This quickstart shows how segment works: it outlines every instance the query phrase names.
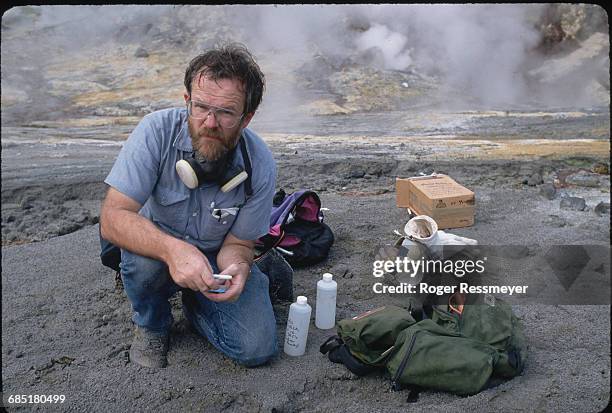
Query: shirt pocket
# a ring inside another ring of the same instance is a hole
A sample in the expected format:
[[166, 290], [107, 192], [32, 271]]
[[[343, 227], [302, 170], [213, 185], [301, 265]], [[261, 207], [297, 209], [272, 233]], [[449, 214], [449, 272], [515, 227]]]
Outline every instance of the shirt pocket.
[[153, 197], [154, 201], [152, 211], [152, 217], [154, 221], [162, 224], [177, 232], [184, 233], [188, 218], [189, 193], [185, 192], [180, 192], [158, 185], [153, 192]]
[[[199, 238], [206, 241], [210, 241], [214, 243], [222, 242], [232, 226], [239, 212], [239, 208], [229, 208], [235, 210], [235, 214], [227, 214], [226, 216], [217, 218], [212, 215], [212, 210], [209, 210], [204, 221], [202, 226], [198, 231]], [[223, 213], [224, 208], [217, 208]]]

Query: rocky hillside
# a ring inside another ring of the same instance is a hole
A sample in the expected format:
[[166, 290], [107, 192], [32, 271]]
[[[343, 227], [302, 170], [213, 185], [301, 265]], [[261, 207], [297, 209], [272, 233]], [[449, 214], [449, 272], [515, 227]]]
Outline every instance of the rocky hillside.
[[[501, 11], [477, 8], [479, 14], [499, 17], [499, 32], [481, 32], [471, 9], [459, 9], [459, 17], [447, 21], [459, 22], [463, 17], [466, 26], [458, 26], [456, 33], [466, 33], [479, 61], [474, 62], [464, 55], [456, 56], [450, 40], [435, 44], [432, 29], [441, 30], [445, 20], [433, 21], [427, 27], [402, 27], [401, 22], [413, 22], [413, 15], [429, 15], [429, 10], [406, 8], [396, 9], [406, 17], [389, 16], [387, 9], [360, 7], [184, 6], [82, 6], [18, 7], [9, 10], [2, 18], [2, 124], [35, 124], [60, 119], [72, 119], [83, 126], [103, 122], [128, 123], [151, 110], [181, 104], [183, 71], [190, 58], [208, 46], [231, 40], [245, 43], [253, 50], [267, 76], [268, 86], [262, 110], [263, 115], [292, 119], [296, 116], [331, 115], [428, 107], [584, 107], [609, 105], [609, 43], [607, 15], [598, 5], [549, 5], [527, 10], [523, 5], [511, 10], [521, 15], [505, 26]], [[488, 79], [502, 67], [520, 72]], [[500, 54], [496, 51], [509, 41], [516, 42], [524, 34], [528, 41], [513, 44]], [[315, 28], [298, 27], [300, 16]], [[478, 68], [487, 65], [488, 57], [493, 61], [501, 59], [498, 66]], [[440, 36], [456, 34], [448, 30], [439, 32]], [[479, 50], [478, 41], [485, 42]]]

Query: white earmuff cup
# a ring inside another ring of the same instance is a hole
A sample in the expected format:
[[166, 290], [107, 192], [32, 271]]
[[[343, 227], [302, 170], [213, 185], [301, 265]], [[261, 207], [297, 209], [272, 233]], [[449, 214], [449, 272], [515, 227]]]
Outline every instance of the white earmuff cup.
[[198, 179], [195, 172], [186, 160], [179, 160], [175, 166], [177, 172], [179, 176], [182, 181], [188, 188], [193, 189], [197, 188], [198, 184]]
[[231, 191], [248, 178], [248, 176], [247, 172], [243, 171], [242, 171], [221, 187], [221, 191], [225, 193]]

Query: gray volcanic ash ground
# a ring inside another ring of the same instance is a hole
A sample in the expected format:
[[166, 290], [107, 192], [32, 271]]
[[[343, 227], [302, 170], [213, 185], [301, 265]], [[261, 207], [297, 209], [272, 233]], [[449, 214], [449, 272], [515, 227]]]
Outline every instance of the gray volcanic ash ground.
[[[98, 224], [100, 203], [106, 190], [103, 181], [126, 138], [141, 117], [152, 110], [182, 105], [182, 76], [189, 59], [204, 48], [223, 40], [241, 40], [254, 51], [268, 79], [263, 105], [251, 125], [268, 143], [279, 166], [277, 186], [289, 191], [307, 187], [318, 192], [337, 240], [327, 261], [295, 272], [294, 291], [314, 302], [316, 281], [329, 270], [338, 282], [338, 320], [392, 301], [402, 305], [402, 298], [372, 294], [372, 262], [379, 247], [396, 241], [392, 230], [403, 228], [408, 215], [395, 206], [395, 178], [434, 172], [446, 173], [476, 193], [475, 226], [447, 231], [476, 239], [484, 245], [610, 245], [610, 200], [609, 43], [607, 14], [596, 5], [360, 6], [80, 6], [14, 7], [2, 19], [2, 372], [4, 401], [9, 394], [66, 394], [64, 408], [75, 411], [178, 410], [219, 411], [343, 411], [454, 410], [601, 411], [610, 398], [610, 305], [516, 305], [515, 310], [525, 323], [530, 359], [522, 376], [468, 398], [428, 391], [421, 393], [418, 404], [406, 405], [407, 392], [393, 392], [382, 374], [359, 378], [320, 354], [317, 347], [332, 333], [311, 327], [306, 355], [295, 359], [282, 354], [268, 366], [246, 370], [220, 354], [189, 328], [181, 314], [178, 295], [172, 300], [175, 321], [167, 369], [145, 371], [126, 358], [132, 336], [130, 305], [122, 290], [116, 288], [113, 274], [98, 262]], [[276, 303], [278, 339], [283, 340], [289, 304]]]

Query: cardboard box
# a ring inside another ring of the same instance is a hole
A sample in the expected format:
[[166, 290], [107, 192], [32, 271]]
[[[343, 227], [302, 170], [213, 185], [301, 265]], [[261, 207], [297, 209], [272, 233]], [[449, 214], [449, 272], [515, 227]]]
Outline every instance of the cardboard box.
[[475, 199], [474, 192], [462, 186], [447, 175], [437, 174], [408, 178], [396, 178], [396, 202], [398, 207], [409, 208], [418, 215], [427, 215], [434, 219], [438, 225], [439, 229], [466, 227], [474, 224]]

